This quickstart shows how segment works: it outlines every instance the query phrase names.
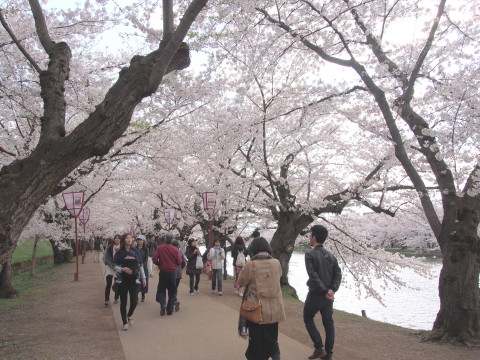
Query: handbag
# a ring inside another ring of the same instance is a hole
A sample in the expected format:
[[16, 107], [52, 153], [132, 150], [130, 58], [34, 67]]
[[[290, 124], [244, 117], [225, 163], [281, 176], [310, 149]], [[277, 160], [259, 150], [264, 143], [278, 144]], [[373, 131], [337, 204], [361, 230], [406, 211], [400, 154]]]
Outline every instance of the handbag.
[[197, 255], [196, 262], [196, 266], [195, 264], [196, 269], [203, 269], [204, 266], [202, 258], [200, 255]]
[[248, 291], [245, 291], [244, 297], [241, 304], [240, 311], [240, 316], [249, 321], [253, 323], [260, 324], [263, 322], [262, 311], [262, 307], [260, 299], [258, 295], [259, 291], [258, 285], [256, 277], [256, 270], [255, 265], [253, 260], [252, 262], [254, 279], [256, 288], [255, 298], [256, 297], [259, 303], [254, 303], [247, 300], [248, 295], [251, 291], [249, 285]]

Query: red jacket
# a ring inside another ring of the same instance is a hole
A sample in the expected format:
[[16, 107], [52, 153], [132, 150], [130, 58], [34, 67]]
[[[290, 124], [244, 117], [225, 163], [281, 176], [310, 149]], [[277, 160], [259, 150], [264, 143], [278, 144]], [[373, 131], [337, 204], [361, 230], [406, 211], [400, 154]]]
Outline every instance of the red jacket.
[[182, 264], [182, 258], [179, 249], [174, 246], [170, 244], [162, 244], [157, 247], [154, 254], [153, 253], [152, 259], [153, 263], [157, 265], [160, 271], [176, 271], [178, 265]]

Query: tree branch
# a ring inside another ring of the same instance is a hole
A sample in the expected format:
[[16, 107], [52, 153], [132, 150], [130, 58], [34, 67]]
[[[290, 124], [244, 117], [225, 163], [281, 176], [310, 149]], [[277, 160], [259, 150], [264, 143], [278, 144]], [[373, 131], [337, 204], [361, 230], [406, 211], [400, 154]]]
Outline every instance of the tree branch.
[[5, 20], [3, 14], [2, 9], [0, 9], [0, 22], [11, 38], [12, 40], [21, 52], [39, 74], [41, 74], [42, 70], [41, 69], [36, 62], [25, 49], [17, 38]]
[[55, 44], [50, 37], [43, 12], [40, 5], [38, 0], [29, 0], [30, 5], [32, 13], [34, 18], [36, 31], [39, 39], [43, 47], [48, 55], [53, 49]]

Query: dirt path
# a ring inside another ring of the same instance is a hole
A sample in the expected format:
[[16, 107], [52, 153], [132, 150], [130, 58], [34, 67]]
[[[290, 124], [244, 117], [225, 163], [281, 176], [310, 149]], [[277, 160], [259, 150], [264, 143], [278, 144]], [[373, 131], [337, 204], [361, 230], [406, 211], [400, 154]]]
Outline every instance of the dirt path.
[[[121, 337], [131, 337], [142, 343], [142, 335], [147, 332], [155, 332], [166, 324], [167, 319], [158, 317], [158, 305], [153, 301], [157, 278], [152, 279], [146, 301], [140, 304], [135, 316], [135, 323], [130, 331], [119, 334], [119, 325], [114, 320], [119, 317], [118, 305], [103, 306], [103, 280], [100, 264], [92, 262], [91, 257], [87, 257], [86, 264], [80, 266], [80, 281], [73, 282], [74, 263], [52, 268], [43, 273], [32, 283], [25, 279], [25, 287], [29, 288], [19, 298], [11, 300], [0, 300], [0, 359], [10, 360], [17, 359], [132, 359], [151, 360], [147, 357], [136, 357], [134, 351], [122, 347]], [[412, 331], [347, 314], [336, 312], [335, 316], [337, 335], [334, 358], [345, 360], [367, 359], [382, 360], [412, 359], [425, 360], [480, 360], [480, 349], [466, 349], [460, 346], [422, 343], [420, 337]], [[220, 311], [212, 320], [221, 319], [223, 312], [232, 323], [241, 299], [234, 295], [231, 280], [224, 283], [224, 297], [209, 295], [209, 283], [203, 275], [200, 287], [203, 298], [188, 297], [185, 280], [181, 287], [180, 299], [184, 302], [181, 312], [171, 317], [180, 326], [177, 335], [168, 332], [148, 343], [143, 341], [143, 346], [153, 348], [161, 341], [178, 348], [177, 359], [182, 360], [200, 359], [184, 349], [181, 344], [197, 339], [199, 352], [223, 343], [222, 339], [233, 339], [235, 346], [229, 354], [232, 359], [242, 359], [246, 342], [240, 341], [230, 323], [224, 330], [216, 329], [214, 335], [208, 330], [193, 335], [188, 331], [193, 317], [189, 313], [202, 311], [203, 307], [212, 305]], [[288, 320], [279, 328], [283, 334], [306, 346], [298, 349], [310, 349], [311, 345], [302, 320], [302, 302], [285, 301]], [[293, 357], [288, 350], [290, 340], [282, 335], [280, 342], [284, 360], [306, 359], [302, 350]]]

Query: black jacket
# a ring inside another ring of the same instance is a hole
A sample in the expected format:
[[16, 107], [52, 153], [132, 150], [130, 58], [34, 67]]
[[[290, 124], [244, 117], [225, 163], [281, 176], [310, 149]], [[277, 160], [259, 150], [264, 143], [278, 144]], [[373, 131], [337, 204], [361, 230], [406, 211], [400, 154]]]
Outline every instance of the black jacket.
[[305, 254], [305, 262], [306, 268], [309, 278], [307, 285], [309, 288], [309, 292], [318, 293], [322, 295], [326, 295], [329, 289], [333, 290], [335, 292], [337, 291], [340, 285], [342, 276], [340, 267], [339, 267], [338, 262], [335, 256], [321, 245], [319, 245]]
[[185, 252], [185, 256], [187, 259], [187, 267], [186, 271], [187, 275], [197, 275], [201, 274], [202, 270], [203, 269], [196, 269], [196, 259], [198, 255], [194, 253], [194, 250], [198, 248], [197, 247], [193, 247], [188, 245]]
[[151, 257], [152, 257], [155, 252], [156, 249], [158, 245], [154, 240], [153, 242], [147, 241], [149, 242], [145, 245], [148, 247], [148, 256]]

